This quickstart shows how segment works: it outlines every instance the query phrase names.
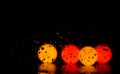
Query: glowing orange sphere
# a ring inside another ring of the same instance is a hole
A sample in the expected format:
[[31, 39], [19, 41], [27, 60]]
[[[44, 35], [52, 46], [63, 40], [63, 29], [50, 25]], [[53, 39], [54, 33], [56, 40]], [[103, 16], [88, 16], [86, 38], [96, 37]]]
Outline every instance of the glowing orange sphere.
[[64, 62], [70, 64], [74, 64], [78, 62], [79, 60], [78, 56], [79, 48], [77, 46], [70, 44], [66, 46], [62, 49], [61, 56]]
[[95, 49], [93, 47], [89, 46], [86, 46], [82, 48], [79, 52], [79, 56], [80, 62], [84, 65], [89, 66], [94, 64], [97, 60], [97, 53]]
[[98, 53], [98, 58], [97, 62], [103, 64], [109, 62], [112, 57], [112, 53], [110, 47], [108, 45], [102, 44], [100, 46], [99, 44], [96, 48], [96, 49]]
[[56, 49], [53, 45], [49, 44], [45, 44], [41, 46], [40, 47], [38, 51], [38, 58], [39, 58], [41, 62], [46, 63], [51, 63], [55, 61], [57, 57], [57, 50]]

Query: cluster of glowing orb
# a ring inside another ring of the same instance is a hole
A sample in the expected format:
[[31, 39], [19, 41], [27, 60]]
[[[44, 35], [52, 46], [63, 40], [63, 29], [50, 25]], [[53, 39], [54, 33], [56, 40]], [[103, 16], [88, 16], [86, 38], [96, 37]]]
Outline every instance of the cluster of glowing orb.
[[[102, 64], [106, 63], [110, 61], [112, 57], [112, 52], [109, 46], [104, 44], [101, 44], [95, 47], [89, 46], [85, 46], [81, 48], [79, 48], [75, 45], [73, 44], [69, 44], [65, 46], [64, 46], [62, 50], [61, 51], [61, 56], [63, 61], [68, 64], [74, 64], [78, 62], [79, 61], [84, 65], [85, 65], [89, 66], [95, 64], [95, 62], [102, 63]], [[58, 54], [57, 50], [55, 46], [51, 44], [44, 44], [40, 46], [38, 52], [38, 57], [41, 62], [46, 63], [50, 63], [54, 62], [57, 58]]]

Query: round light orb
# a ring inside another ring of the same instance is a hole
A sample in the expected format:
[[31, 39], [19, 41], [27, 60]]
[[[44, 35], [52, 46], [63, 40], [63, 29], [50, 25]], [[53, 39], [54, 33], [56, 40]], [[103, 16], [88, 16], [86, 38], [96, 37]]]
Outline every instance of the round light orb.
[[86, 46], [82, 48], [79, 52], [79, 56], [80, 62], [84, 65], [88, 66], [93, 65], [97, 60], [97, 56], [98, 58], [96, 50], [92, 47], [90, 46]]
[[45, 44], [41, 46], [40, 47], [38, 51], [38, 58], [39, 58], [41, 62], [46, 63], [51, 63], [55, 61], [57, 57], [57, 50], [56, 49], [53, 45], [49, 44]]
[[68, 45], [67, 45], [62, 49], [61, 56], [64, 62], [68, 64], [74, 64], [78, 62], [79, 60], [78, 56], [79, 48], [77, 46], [70, 44]]
[[96, 45], [96, 49], [98, 53], [98, 57], [97, 62], [101, 64], [104, 64], [110, 61], [112, 57], [112, 52], [110, 48], [107, 44], [101, 44], [97, 46]]

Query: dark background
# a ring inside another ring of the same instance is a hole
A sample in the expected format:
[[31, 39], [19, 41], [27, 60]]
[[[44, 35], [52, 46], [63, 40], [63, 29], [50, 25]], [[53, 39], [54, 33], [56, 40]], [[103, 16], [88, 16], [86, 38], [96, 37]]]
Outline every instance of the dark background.
[[[88, 7], [79, 4], [70, 2], [66, 3], [65, 1], [48, 1], [48, 3], [44, 5], [24, 6], [26, 7], [21, 8], [18, 6], [17, 8], [12, 8], [11, 11], [13, 10], [13, 12], [9, 12], [9, 18], [8, 16], [9, 21], [5, 21], [10, 25], [5, 26], [6, 30], [4, 34], [7, 41], [8, 47], [7, 52], [8, 50], [8, 57], [6, 61], [9, 63], [7, 65], [11, 73], [28, 73], [30, 74], [37, 73], [37, 67], [40, 62], [37, 57], [37, 51], [39, 46], [45, 42], [54, 44], [58, 49], [59, 54], [57, 55], [60, 55], [60, 52], [63, 46], [69, 43], [77, 44], [80, 48], [87, 45], [96, 46], [99, 44], [107, 44], [111, 47], [113, 54], [113, 56], [110, 62], [110, 63], [112, 67], [112, 72], [114, 72], [114, 69], [118, 69], [117, 68], [118, 61], [115, 61], [115, 57], [118, 53], [117, 52], [117, 42], [116, 44], [117, 38], [117, 33], [118, 33], [116, 24], [115, 23], [114, 15], [109, 15], [112, 13], [109, 13], [101, 9], [92, 9], [92, 5], [91, 7], [87, 6]], [[59, 56], [55, 62], [59, 68], [60, 67], [63, 63], [60, 56]], [[58, 67], [58, 72], [60, 72]], [[14, 11], [14, 9], [16, 9], [15, 12]], [[59, 33], [59, 35], [56, 34]]]

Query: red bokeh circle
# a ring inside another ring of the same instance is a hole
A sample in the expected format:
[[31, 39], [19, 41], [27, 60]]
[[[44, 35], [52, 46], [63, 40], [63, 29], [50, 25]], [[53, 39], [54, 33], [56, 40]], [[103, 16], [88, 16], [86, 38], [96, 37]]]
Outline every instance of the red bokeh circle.
[[79, 48], [77, 46], [70, 44], [68, 45], [67, 45], [62, 49], [61, 56], [64, 62], [68, 64], [74, 64], [78, 62], [79, 60], [78, 56]]
[[107, 44], [101, 44], [97, 46], [96, 49], [98, 53], [98, 57], [97, 62], [102, 64], [106, 63], [110, 61], [112, 57], [112, 52], [110, 48]]

